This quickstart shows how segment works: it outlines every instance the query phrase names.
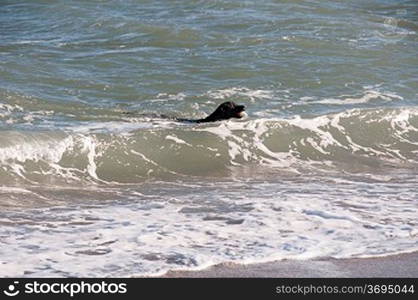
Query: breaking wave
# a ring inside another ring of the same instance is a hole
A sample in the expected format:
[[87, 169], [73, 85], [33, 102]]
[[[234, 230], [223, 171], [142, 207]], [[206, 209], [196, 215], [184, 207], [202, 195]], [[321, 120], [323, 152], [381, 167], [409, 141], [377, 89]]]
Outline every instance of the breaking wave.
[[24, 181], [35, 183], [106, 182], [135, 183], [147, 179], [160, 179], [175, 176], [191, 175], [204, 176], [227, 174], [232, 167], [247, 166], [302, 172], [307, 169], [356, 171], [388, 166], [405, 167], [416, 166], [418, 149], [418, 110], [414, 108], [394, 109], [356, 109], [310, 118], [294, 117], [287, 119], [275, 118], [224, 122], [193, 126], [164, 121], [154, 121], [151, 126], [145, 121], [129, 122], [119, 121], [82, 124], [59, 131], [40, 131], [10, 130], [0, 132], [0, 183]]

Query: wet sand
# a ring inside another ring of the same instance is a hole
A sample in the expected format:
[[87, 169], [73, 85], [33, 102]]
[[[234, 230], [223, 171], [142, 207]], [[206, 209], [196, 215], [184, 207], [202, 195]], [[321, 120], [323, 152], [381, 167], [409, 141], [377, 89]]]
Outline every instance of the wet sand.
[[287, 260], [245, 265], [232, 263], [228, 263], [216, 265], [204, 270], [198, 271], [170, 271], [162, 277], [212, 278], [215, 277], [236, 277], [240, 278], [249, 277], [264, 277], [277, 278], [284, 277], [288, 278], [331, 277], [389, 277], [397, 277], [418, 278], [418, 252], [381, 257], [371, 258], [337, 259], [292, 260]]

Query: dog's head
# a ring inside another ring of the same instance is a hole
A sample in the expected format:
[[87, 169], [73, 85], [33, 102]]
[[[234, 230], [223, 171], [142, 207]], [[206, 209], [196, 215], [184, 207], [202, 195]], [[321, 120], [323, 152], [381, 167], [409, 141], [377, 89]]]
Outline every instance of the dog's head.
[[209, 118], [214, 121], [219, 120], [224, 120], [232, 118], [240, 118], [244, 117], [245, 106], [243, 105], [238, 105], [231, 101], [227, 101], [229, 102], [225, 102], [218, 106], [218, 108], [207, 118]]

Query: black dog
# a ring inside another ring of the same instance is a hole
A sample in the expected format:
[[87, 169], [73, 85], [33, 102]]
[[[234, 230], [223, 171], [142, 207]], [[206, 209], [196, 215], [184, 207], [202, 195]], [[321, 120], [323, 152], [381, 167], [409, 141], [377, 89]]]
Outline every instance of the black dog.
[[[175, 118], [162, 114], [156, 114], [152, 113], [144, 114], [140, 114], [139, 116], [150, 118], [156, 118], [173, 119], [180, 122], [186, 122], [199, 123], [212, 122], [230, 119], [231, 118], [241, 118], [245, 115], [244, 110], [245, 112], [245, 105], [238, 105], [231, 101], [225, 102], [218, 106], [218, 108], [211, 114], [207, 117], [202, 119], [193, 119]], [[133, 112], [123, 112], [123, 114], [128, 115], [136, 114]]]
[[211, 122], [230, 119], [231, 118], [241, 118], [244, 116], [245, 106], [243, 105], [238, 105], [231, 101], [227, 102], [225, 102], [218, 106], [218, 108], [211, 114], [208, 117], [201, 119], [194, 120], [177, 118], [176, 121], [198, 123]]

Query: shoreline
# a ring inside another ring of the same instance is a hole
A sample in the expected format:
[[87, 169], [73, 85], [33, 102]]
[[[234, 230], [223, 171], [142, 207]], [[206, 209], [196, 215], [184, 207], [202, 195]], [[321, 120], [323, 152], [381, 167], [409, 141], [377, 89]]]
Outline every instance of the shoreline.
[[338, 259], [331, 258], [302, 260], [285, 260], [251, 264], [225, 263], [218, 264], [202, 270], [196, 271], [169, 271], [163, 275], [157, 277], [172, 278], [220, 278], [224, 277], [247, 278], [278, 278], [282, 277], [287, 278], [307, 278], [316, 277], [329, 278], [336, 277], [340, 278], [361, 277], [375, 277], [386, 278], [391, 277], [418, 278], [418, 251], [415, 252], [368, 258], [360, 258]]

